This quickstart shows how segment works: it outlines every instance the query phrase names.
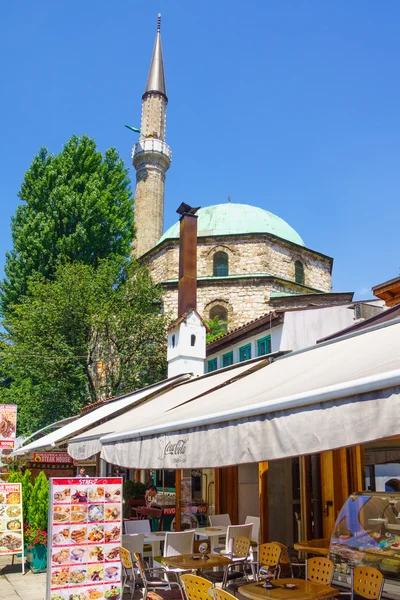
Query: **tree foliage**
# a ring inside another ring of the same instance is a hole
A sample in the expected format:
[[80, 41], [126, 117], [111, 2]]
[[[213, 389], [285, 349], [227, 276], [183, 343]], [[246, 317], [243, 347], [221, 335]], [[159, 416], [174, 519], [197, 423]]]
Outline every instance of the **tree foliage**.
[[16, 402], [18, 406], [18, 426], [21, 433], [31, 432], [62, 418], [75, 414], [85, 405], [101, 398], [130, 391], [159, 380], [165, 375], [166, 353], [165, 333], [166, 319], [159, 314], [161, 293], [151, 280], [146, 269], [134, 263], [122, 270], [121, 261], [109, 260], [102, 261], [98, 268], [80, 263], [62, 264], [57, 268], [52, 281], [42, 277], [29, 280], [27, 294], [18, 305], [14, 306], [4, 324], [7, 331], [3, 336], [8, 344], [3, 350], [2, 361], [12, 379], [11, 385], [1, 391], [1, 401]]
[[128, 171], [114, 148], [108, 149], [103, 156], [96, 148], [95, 141], [86, 136], [80, 137], [72, 136], [58, 155], [49, 154], [45, 147], [36, 155], [26, 174], [19, 193], [22, 202], [12, 220], [13, 249], [7, 255], [5, 269], [6, 276], [1, 285], [1, 308], [4, 315], [27, 294], [29, 279], [39, 274], [49, 279], [53, 278], [59, 262], [78, 261], [96, 268], [105, 257], [128, 257], [133, 236], [133, 204], [129, 183]]
[[225, 334], [226, 334], [227, 330], [227, 326], [228, 322], [221, 320], [219, 316], [215, 316], [214, 318], [207, 321], [207, 323], [209, 330], [206, 335], [206, 342], [207, 344], [211, 342]]
[[49, 499], [49, 483], [44, 472], [40, 471], [35, 481], [30, 497], [28, 512], [28, 521], [33, 527], [39, 530], [47, 530]]

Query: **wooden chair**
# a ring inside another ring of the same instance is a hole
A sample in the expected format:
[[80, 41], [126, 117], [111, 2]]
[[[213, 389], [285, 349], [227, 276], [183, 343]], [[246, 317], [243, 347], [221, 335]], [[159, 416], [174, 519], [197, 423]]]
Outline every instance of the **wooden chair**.
[[[178, 581], [169, 581], [167, 570], [161, 567], [155, 568], [146, 568], [141, 553], [134, 553], [134, 558], [142, 581], [143, 589], [143, 600], [147, 600], [148, 595], [150, 591], [154, 591], [164, 598], [168, 598], [170, 600], [185, 600], [181, 586]], [[160, 573], [162, 577], [153, 576]]]
[[329, 559], [325, 557], [314, 557], [306, 560], [306, 580], [325, 585], [329, 586], [331, 585], [334, 573], [334, 563]]
[[212, 587], [212, 583], [208, 580], [202, 577], [190, 574], [184, 574], [180, 576], [188, 600], [210, 600], [210, 595], [209, 591]]
[[163, 509], [149, 508], [145, 507], [138, 510], [137, 513], [140, 519], [146, 519], [151, 518], [153, 521], [158, 520], [158, 524], [155, 528], [151, 528], [155, 531], [162, 531], [163, 519]]
[[384, 580], [383, 574], [377, 569], [373, 567], [368, 567], [361, 566], [353, 568], [351, 576], [352, 589], [351, 592], [351, 600], [357, 595], [368, 600], [380, 600], [382, 595]]
[[277, 543], [271, 542], [269, 543], [265, 543], [260, 545], [259, 550], [259, 572], [263, 572], [270, 571], [274, 574], [274, 578], [278, 578], [281, 571], [280, 562], [282, 551], [281, 547]]

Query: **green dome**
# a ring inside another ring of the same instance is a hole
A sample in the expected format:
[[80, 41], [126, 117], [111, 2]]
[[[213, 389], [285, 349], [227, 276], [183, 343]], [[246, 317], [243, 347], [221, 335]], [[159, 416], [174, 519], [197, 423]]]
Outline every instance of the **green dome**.
[[[217, 204], [199, 209], [198, 214], [198, 236], [217, 236], [240, 234], [268, 233], [299, 245], [305, 246], [304, 242], [296, 231], [287, 223], [281, 218], [266, 210], [251, 205], [227, 202], [223, 204]], [[178, 221], [163, 234], [158, 243], [168, 239], [179, 238], [180, 227]]]

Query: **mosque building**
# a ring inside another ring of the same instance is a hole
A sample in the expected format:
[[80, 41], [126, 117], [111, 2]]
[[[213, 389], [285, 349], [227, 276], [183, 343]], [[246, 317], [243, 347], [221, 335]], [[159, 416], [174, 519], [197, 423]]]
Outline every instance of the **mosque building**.
[[[197, 283], [197, 310], [207, 321], [217, 316], [228, 323], [228, 329], [237, 328], [277, 308], [346, 304], [352, 300], [352, 293], [333, 294], [331, 278], [333, 259], [318, 251], [308, 248], [299, 234], [283, 219], [267, 210], [245, 203], [224, 202], [200, 208], [198, 212]], [[142, 100], [141, 136], [132, 151], [132, 162], [136, 172], [135, 213], [136, 238], [133, 251], [140, 261], [146, 263], [155, 282], [163, 287], [164, 309], [173, 318], [177, 317], [178, 287], [179, 221], [163, 233], [164, 221], [164, 190], [166, 174], [171, 164], [171, 150], [165, 140], [167, 99], [159, 16], [156, 37], [147, 81]]]

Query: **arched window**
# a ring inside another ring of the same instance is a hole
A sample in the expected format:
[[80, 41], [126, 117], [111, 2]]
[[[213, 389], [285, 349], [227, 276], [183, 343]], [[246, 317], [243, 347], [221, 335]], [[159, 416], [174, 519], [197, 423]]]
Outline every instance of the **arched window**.
[[304, 285], [304, 267], [302, 263], [298, 260], [296, 261], [295, 262], [295, 282], [299, 284]]
[[173, 334], [172, 337], [171, 341], [172, 343], [172, 348], [176, 347], [175, 346], [175, 334]]
[[229, 272], [228, 261], [228, 256], [225, 252], [219, 251], [214, 254], [213, 260], [213, 276], [228, 276]]
[[191, 346], [194, 347], [196, 342], [196, 335], [192, 334], [191, 337]]
[[210, 321], [209, 324], [213, 334], [218, 334], [223, 332], [227, 330], [228, 312], [224, 306], [220, 305], [216, 305], [210, 309], [209, 316]]

